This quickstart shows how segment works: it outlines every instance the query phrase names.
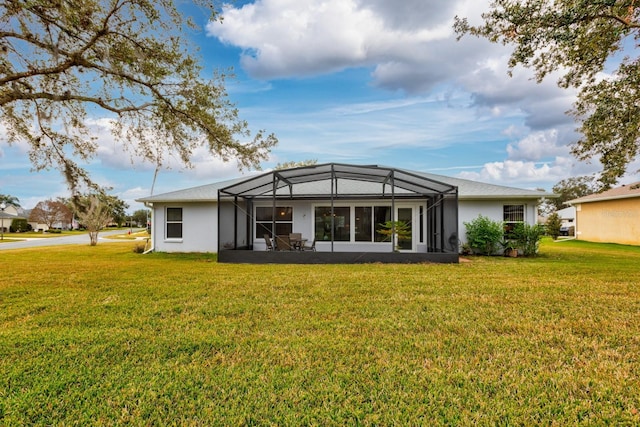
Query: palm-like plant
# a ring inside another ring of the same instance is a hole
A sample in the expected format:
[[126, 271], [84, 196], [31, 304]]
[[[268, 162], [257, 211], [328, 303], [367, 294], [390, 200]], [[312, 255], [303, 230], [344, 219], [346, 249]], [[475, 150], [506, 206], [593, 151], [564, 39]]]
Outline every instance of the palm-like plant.
[[6, 206], [11, 205], [15, 207], [20, 207], [20, 203], [18, 198], [14, 196], [8, 195], [0, 194], [0, 203], [5, 203]]
[[[380, 228], [376, 230], [379, 234], [387, 236], [394, 242], [394, 249], [398, 251], [398, 242], [410, 239], [412, 234], [411, 226], [408, 222], [402, 221], [387, 221], [378, 224]], [[395, 234], [395, 240], [393, 239]]]

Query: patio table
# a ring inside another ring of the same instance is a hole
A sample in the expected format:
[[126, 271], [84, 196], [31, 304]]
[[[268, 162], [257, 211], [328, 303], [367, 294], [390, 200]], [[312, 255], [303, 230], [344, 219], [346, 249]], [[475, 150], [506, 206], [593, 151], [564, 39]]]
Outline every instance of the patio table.
[[307, 238], [293, 239], [290, 238], [290, 243], [292, 248], [294, 248], [294, 250], [302, 251], [302, 249], [305, 244], [308, 240]]

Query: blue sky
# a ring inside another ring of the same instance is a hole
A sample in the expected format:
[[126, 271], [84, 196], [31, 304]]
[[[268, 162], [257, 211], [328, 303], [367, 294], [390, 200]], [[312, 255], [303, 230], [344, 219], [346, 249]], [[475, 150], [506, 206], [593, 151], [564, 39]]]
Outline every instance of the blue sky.
[[[580, 163], [570, 155], [569, 144], [576, 139], [574, 119], [564, 114], [575, 100], [575, 91], [556, 88], [556, 75], [537, 85], [528, 69], [516, 68], [511, 79], [507, 74], [508, 48], [468, 36], [457, 42], [452, 27], [454, 15], [465, 16], [475, 23], [490, 2], [480, 0], [259, 0], [238, 2], [223, 9], [224, 22], [207, 22], [201, 10], [188, 8], [203, 29], [189, 34], [199, 47], [207, 73], [233, 66], [236, 77], [227, 81], [228, 94], [252, 129], [275, 133], [280, 142], [262, 167], [265, 171], [281, 162], [314, 159], [320, 163], [331, 162], [384, 165], [436, 173], [503, 185], [550, 190], [561, 179], [599, 171], [599, 162]], [[104, 117], [92, 117], [91, 124], [102, 145], [97, 158], [87, 167], [99, 183], [113, 187], [113, 193], [130, 203], [130, 211], [143, 207], [133, 200], [150, 194], [153, 178], [153, 166], [131, 158], [118, 143], [112, 142]], [[62, 177], [57, 171], [33, 173], [24, 149], [0, 141], [0, 193], [17, 196], [24, 208], [32, 208], [39, 200], [69, 195]], [[154, 194], [200, 185], [241, 175], [235, 162], [224, 163], [200, 149], [193, 156], [193, 169], [186, 169], [172, 161], [158, 174]]]

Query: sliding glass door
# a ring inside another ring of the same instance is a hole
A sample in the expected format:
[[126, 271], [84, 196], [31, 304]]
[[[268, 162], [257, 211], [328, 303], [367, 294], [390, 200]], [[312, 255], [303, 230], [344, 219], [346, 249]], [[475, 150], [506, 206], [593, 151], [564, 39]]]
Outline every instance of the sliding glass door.
[[414, 251], [414, 233], [413, 229], [414, 217], [414, 208], [410, 207], [398, 207], [396, 210], [396, 220], [403, 223], [407, 225], [408, 231], [407, 233], [403, 233], [401, 237], [398, 240], [397, 245], [399, 250], [404, 251]]

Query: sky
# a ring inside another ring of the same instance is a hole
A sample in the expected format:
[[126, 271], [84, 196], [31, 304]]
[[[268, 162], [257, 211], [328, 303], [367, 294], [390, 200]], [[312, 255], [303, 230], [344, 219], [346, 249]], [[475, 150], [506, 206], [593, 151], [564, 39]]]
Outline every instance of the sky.
[[[487, 0], [257, 0], [236, 2], [223, 8], [221, 21], [209, 22], [203, 10], [186, 8], [202, 29], [188, 33], [200, 50], [206, 73], [233, 68], [235, 77], [227, 80], [227, 94], [251, 129], [274, 133], [280, 141], [262, 167], [264, 172], [282, 162], [312, 160], [327, 162], [382, 165], [523, 188], [549, 190], [562, 179], [590, 174], [601, 170], [598, 161], [580, 162], [570, 154], [570, 144], [577, 139], [575, 119], [565, 114], [575, 101], [576, 90], [557, 88], [557, 75], [536, 84], [531, 71], [518, 66], [509, 78], [507, 66], [510, 48], [467, 35], [457, 42], [452, 26], [456, 14], [478, 24], [481, 13], [489, 8]], [[203, 149], [195, 151], [190, 170], [173, 161], [154, 178], [154, 165], [130, 157], [119, 143], [112, 141], [105, 117], [95, 116], [88, 122], [101, 143], [98, 155], [87, 167], [95, 181], [113, 188], [111, 193], [128, 202], [130, 212], [144, 207], [134, 199], [153, 195], [251, 174], [257, 171], [239, 171], [235, 161], [223, 162]], [[41, 200], [70, 195], [63, 178], [58, 171], [33, 172], [24, 147], [8, 145], [0, 139], [0, 193], [18, 197], [23, 208], [32, 208]], [[632, 164], [629, 170], [637, 170], [640, 165]]]

